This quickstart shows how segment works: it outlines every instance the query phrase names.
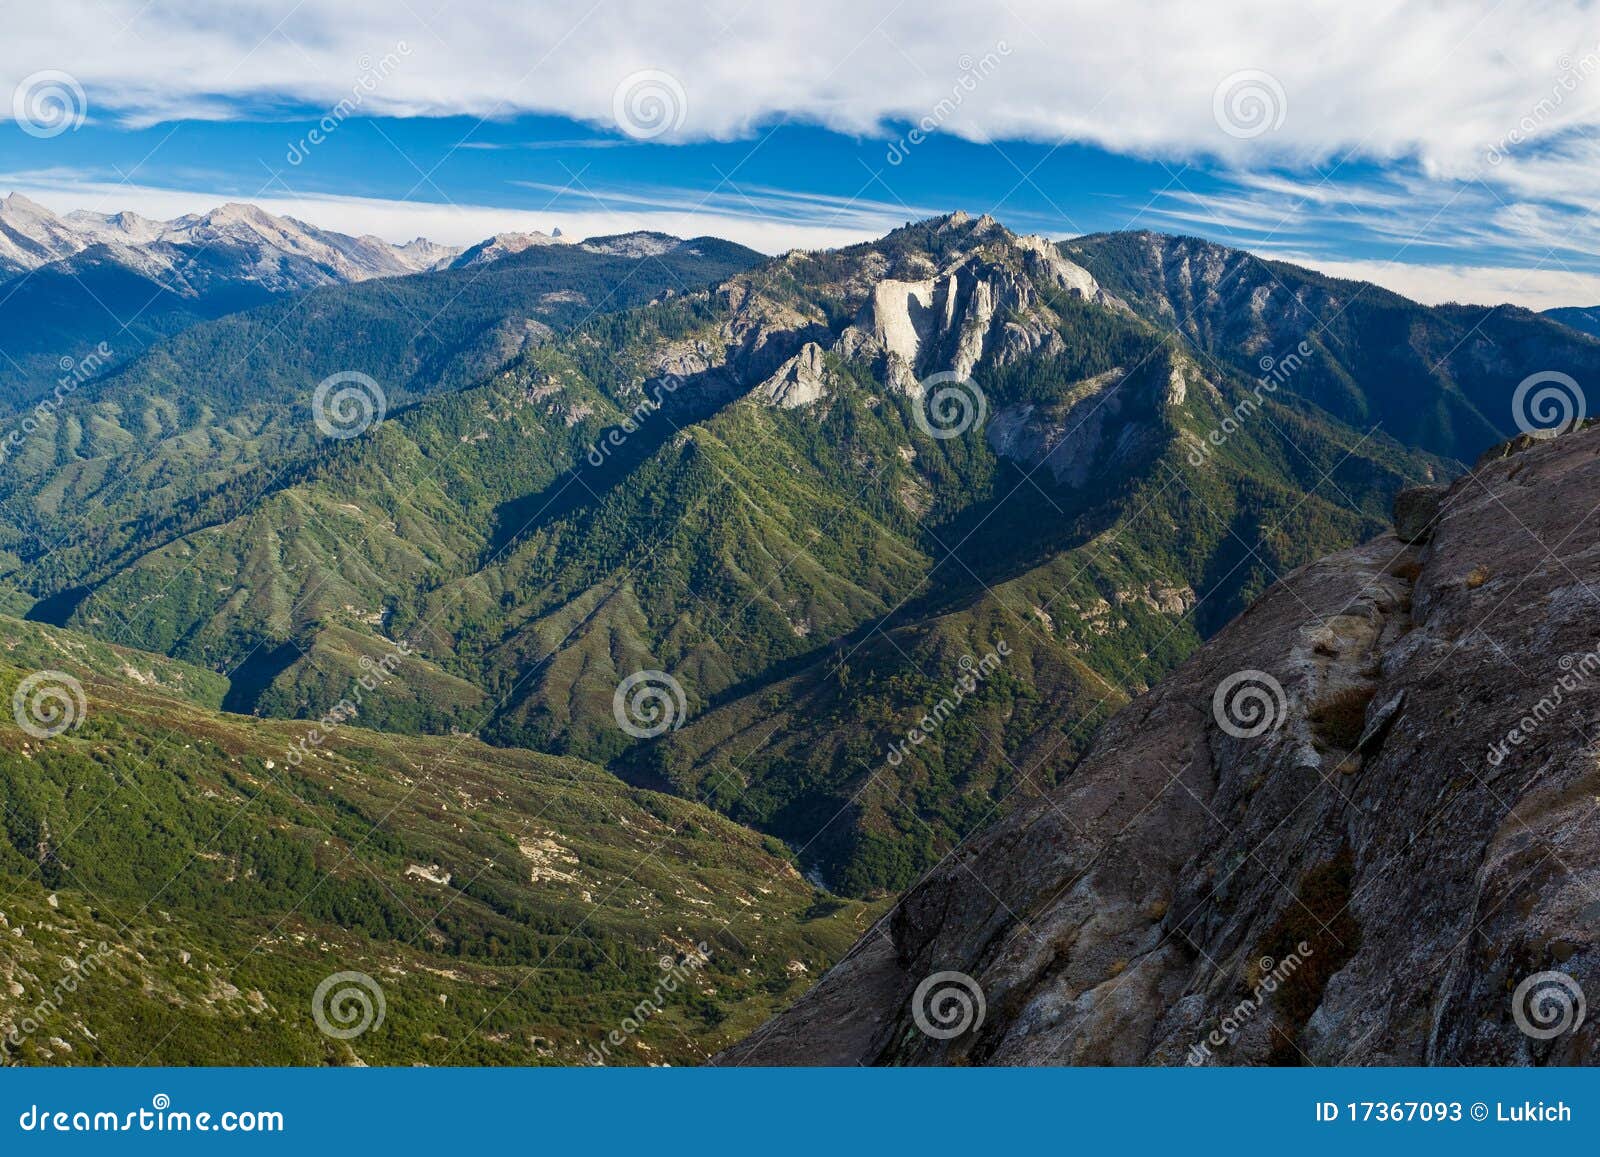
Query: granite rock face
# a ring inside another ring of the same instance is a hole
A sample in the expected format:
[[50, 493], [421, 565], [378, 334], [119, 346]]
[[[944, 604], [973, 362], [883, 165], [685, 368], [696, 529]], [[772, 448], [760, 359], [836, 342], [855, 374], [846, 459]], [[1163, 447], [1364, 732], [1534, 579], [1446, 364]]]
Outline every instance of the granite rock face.
[[1588, 430], [1488, 457], [1442, 494], [1431, 541], [1412, 545], [1390, 534], [1290, 573], [1169, 677], [1115, 716], [1062, 784], [954, 851], [798, 1003], [718, 1058], [718, 1064], [1600, 1064], [1600, 1030], [1588, 1005], [1600, 995], [1600, 730], [1600, 430]]

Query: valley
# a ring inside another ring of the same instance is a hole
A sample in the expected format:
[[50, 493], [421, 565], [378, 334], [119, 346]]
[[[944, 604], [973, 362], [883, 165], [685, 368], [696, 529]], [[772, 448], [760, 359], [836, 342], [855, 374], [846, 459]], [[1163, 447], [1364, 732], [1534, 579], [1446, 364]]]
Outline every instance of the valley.
[[[686, 975], [685, 991], [604, 1056], [605, 1063], [703, 1063], [787, 1008], [815, 1008], [837, 989], [795, 1003], [887, 911], [894, 936], [971, 849], [1071, 793], [1153, 691], [1326, 556], [1384, 541], [1397, 493], [1454, 479], [1484, 450], [1518, 433], [1507, 390], [1547, 365], [1600, 371], [1600, 340], [1530, 310], [1432, 306], [1197, 239], [1142, 232], [1047, 240], [960, 212], [909, 224], [869, 243], [766, 257], [731, 242], [643, 233], [570, 242], [503, 234], [472, 247], [374, 246], [234, 205], [185, 225], [78, 219], [75, 240], [9, 199], [59, 246], [31, 248], [15, 276], [31, 280], [109, 244], [129, 269], [225, 224], [299, 253], [294, 284], [246, 277], [256, 297], [181, 319], [41, 412], [17, 384], [0, 430], [24, 430], [0, 464], [0, 693], [43, 671], [68, 675], [84, 688], [81, 724], [42, 740], [0, 719], [6, 826], [0, 912], [27, 950], [6, 962], [15, 998], [40, 990], [56, 957], [110, 945], [82, 1006], [27, 1039], [29, 1062], [582, 1064], [665, 972]], [[307, 1020], [302, 1007], [323, 976], [353, 969], [381, 985], [393, 1031], [346, 1045]], [[341, 374], [372, 382], [358, 429], [332, 431], [313, 394]], [[884, 1041], [850, 1040], [852, 1058], [900, 1058]], [[0, 304], [0, 347], [29, 325]]]

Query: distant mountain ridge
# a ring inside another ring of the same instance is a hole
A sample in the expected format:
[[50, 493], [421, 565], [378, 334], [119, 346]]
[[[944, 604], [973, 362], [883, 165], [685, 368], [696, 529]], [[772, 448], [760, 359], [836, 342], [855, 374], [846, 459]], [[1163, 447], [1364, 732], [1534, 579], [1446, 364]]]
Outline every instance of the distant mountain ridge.
[[290, 292], [310, 287], [450, 268], [465, 268], [519, 253], [536, 246], [575, 244], [591, 252], [628, 257], [660, 256], [685, 243], [682, 238], [650, 230], [592, 237], [579, 241], [537, 231], [501, 232], [469, 246], [442, 244], [422, 236], [398, 245], [372, 235], [353, 236], [318, 227], [293, 217], [275, 215], [250, 203], [228, 202], [206, 212], [157, 221], [131, 211], [100, 213], [79, 209], [61, 215], [15, 191], [0, 200], [0, 278], [48, 267], [94, 250], [144, 275], [170, 277], [181, 294], [197, 295], [204, 287], [193, 283], [191, 267], [200, 265], [195, 247], [224, 251], [230, 255], [229, 274], [235, 280], [258, 283], [272, 292]]
[[462, 251], [420, 238], [398, 247], [373, 236], [353, 237], [273, 215], [251, 205], [229, 203], [207, 212], [159, 222], [131, 212], [103, 214], [79, 210], [61, 216], [17, 192], [0, 200], [0, 350], [0, 407], [26, 404], [60, 384], [64, 357], [76, 365], [93, 360], [101, 373], [133, 359], [153, 343], [203, 321], [260, 305], [275, 297], [321, 287], [402, 276], [448, 265]]
[[276, 297], [315, 289], [445, 270], [476, 268], [541, 247], [558, 246], [617, 257], [663, 256], [685, 242], [651, 231], [596, 238], [576, 244], [539, 232], [505, 232], [468, 247], [441, 244], [422, 237], [397, 245], [372, 235], [352, 236], [267, 212], [255, 205], [230, 202], [206, 212], [159, 222], [133, 212], [99, 213], [82, 210], [59, 214], [17, 192], [0, 199], [0, 370], [0, 411], [46, 394], [60, 381], [63, 355], [78, 364], [92, 356], [101, 374], [136, 357], [152, 344], [200, 322], [259, 306]]
[[108, 214], [79, 210], [60, 215], [17, 192], [0, 199], [0, 271], [23, 272], [72, 258], [92, 248], [105, 245], [116, 259], [148, 275], [168, 275], [187, 285], [185, 265], [193, 263], [193, 246], [236, 250], [238, 280], [253, 280], [276, 292], [422, 271], [447, 265], [462, 249], [420, 239], [398, 247], [373, 236], [353, 237], [269, 213], [253, 205], [231, 202], [207, 212], [158, 222], [127, 211]]

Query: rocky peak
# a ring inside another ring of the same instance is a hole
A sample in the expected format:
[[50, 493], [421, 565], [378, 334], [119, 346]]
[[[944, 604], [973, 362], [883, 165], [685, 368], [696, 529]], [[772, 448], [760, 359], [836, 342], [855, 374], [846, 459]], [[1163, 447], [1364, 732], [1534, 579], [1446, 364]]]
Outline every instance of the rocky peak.
[[[1003, 365], [1026, 356], [1050, 353], [1062, 347], [1052, 303], [1061, 292], [1121, 309], [1085, 269], [1064, 258], [1055, 245], [1041, 236], [1019, 237], [988, 216], [975, 218], [961, 212], [905, 226], [877, 241], [822, 255], [793, 251], [724, 283], [715, 291], [730, 315], [723, 332], [730, 363], [760, 376], [747, 380], [746, 389], [771, 403], [793, 408], [818, 403], [828, 395], [821, 359], [823, 353], [867, 363], [875, 377], [891, 388], [917, 396], [925, 376], [948, 371], [965, 379], [982, 364]], [[853, 321], [835, 333], [829, 333], [828, 314], [854, 313]], [[817, 308], [822, 299], [836, 303], [829, 312]]]
[[91, 243], [67, 222], [58, 217], [49, 210], [19, 193], [14, 192], [0, 201], [0, 268], [27, 269], [77, 253]]
[[[1115, 715], [1059, 786], [952, 853], [796, 1005], [719, 1058], [722, 1064], [1593, 1064], [1600, 1060], [1600, 1027], [1569, 1015], [1558, 1033], [1525, 1031], [1600, 989], [1600, 945], [1593, 926], [1600, 885], [1600, 772], [1591, 738], [1600, 730], [1600, 664], [1593, 627], [1600, 576], [1600, 523], [1580, 517], [1600, 489], [1600, 430], [1590, 429], [1493, 455], [1443, 492], [1407, 500], [1430, 534], [1411, 544], [1388, 534], [1290, 573], [1162, 682]], [[957, 973], [966, 995], [986, 1008], [953, 1035], [928, 1034], [927, 981]]]
[[67, 213], [63, 219], [74, 228], [93, 235], [111, 244], [143, 245], [159, 240], [165, 228], [164, 223], [145, 218], [131, 211], [124, 211], [112, 214], [100, 214], [82, 210]]
[[799, 408], [823, 400], [826, 396], [824, 352], [816, 342], [806, 342], [795, 356], [790, 358], [755, 391], [757, 397], [773, 405], [786, 409]]
[[423, 237], [418, 237], [410, 241], [395, 247], [395, 251], [402, 261], [418, 270], [443, 268], [456, 258], [462, 251], [459, 247], [442, 245]]
[[312, 286], [404, 274], [438, 267], [459, 251], [421, 240], [396, 247], [376, 237], [351, 237], [287, 217], [278, 217], [253, 204], [230, 202], [201, 214], [189, 214], [167, 221], [155, 221], [129, 211], [105, 214], [80, 209], [61, 217], [23, 195], [14, 192], [0, 201], [0, 269], [29, 270], [72, 258], [93, 246], [105, 246], [97, 252], [148, 275], [170, 275], [175, 289], [198, 270], [190, 259], [197, 246], [208, 250], [203, 276], [258, 283], [275, 290], [293, 290]]
[[986, 213], [975, 218], [962, 210], [956, 210], [945, 217], [938, 223], [936, 231], [942, 233], [959, 233], [970, 239], [980, 239], [1000, 234], [1009, 237], [1015, 236], [994, 217]]
[[256, 206], [248, 203], [228, 202], [202, 216], [200, 220], [216, 227], [222, 227], [233, 224], [240, 224], [262, 229], [273, 229], [279, 227], [281, 221]]
[[555, 237], [539, 232], [509, 232], [498, 234], [464, 250], [452, 262], [453, 268], [465, 268], [480, 265], [538, 247], [561, 244]]
[[4, 198], [0, 198], [0, 211], [14, 219], [27, 217], [44, 218], [54, 218], [54, 213], [18, 192], [13, 192]]
[[650, 231], [638, 231], [619, 235], [589, 238], [581, 243], [582, 248], [591, 252], [636, 258], [662, 255], [677, 248], [684, 243], [681, 239], [667, 234]]
[[[872, 284], [848, 343], [855, 348], [871, 344], [891, 358], [890, 381], [910, 382], [932, 372], [949, 371], [966, 378], [984, 358], [994, 356], [1001, 364], [1056, 341], [1046, 293], [1063, 291], [1108, 305], [1121, 305], [1104, 293], [1088, 272], [1066, 258], [1045, 238], [1017, 236], [990, 218], [954, 214], [908, 228], [930, 236], [953, 234], [960, 244], [942, 251], [915, 249], [892, 264], [893, 273]], [[896, 252], [893, 233], [883, 242], [887, 250]]]

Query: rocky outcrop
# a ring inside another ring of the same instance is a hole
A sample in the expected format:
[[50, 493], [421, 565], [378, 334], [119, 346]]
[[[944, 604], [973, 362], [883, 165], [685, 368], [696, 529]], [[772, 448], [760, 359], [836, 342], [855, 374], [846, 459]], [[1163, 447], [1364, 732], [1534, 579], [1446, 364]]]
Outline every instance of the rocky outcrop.
[[835, 350], [845, 357], [882, 355], [887, 363], [882, 374], [886, 384], [916, 395], [918, 379], [930, 373], [949, 372], [964, 380], [982, 361], [1002, 366], [1037, 353], [1053, 353], [1062, 345], [1047, 299], [1053, 292], [1084, 298], [1125, 310], [1127, 306], [1106, 294], [1086, 270], [1063, 257], [1054, 244], [1041, 237], [1017, 237], [986, 216], [974, 220], [958, 212], [943, 220], [937, 232], [947, 235], [953, 247], [938, 265], [919, 254], [903, 259], [890, 277], [880, 265], [856, 320], [840, 334]]
[[1600, 521], [1587, 517], [1600, 490], [1600, 431], [1588, 430], [1487, 459], [1443, 494], [1429, 542], [1410, 544], [1390, 534], [1290, 573], [1154, 689], [1116, 715], [1061, 783], [947, 856], [797, 1005], [718, 1058], [720, 1064], [1562, 1064], [1600, 1062], [1600, 1030], [1582, 1005], [1600, 996], [1600, 771], [1592, 739], [1600, 725], [1600, 665], [1594, 625], [1600, 601]]
[[927, 372], [948, 369], [964, 379], [987, 351], [995, 315], [1001, 305], [1019, 305], [1032, 298], [1031, 287], [1008, 270], [964, 259], [947, 268], [939, 277], [915, 282], [889, 279], [876, 284], [861, 324], [880, 347], [912, 369]]
[[793, 409], [810, 405], [826, 398], [827, 390], [824, 381], [824, 356], [822, 348], [814, 342], [807, 342], [795, 356], [787, 360], [774, 375], [757, 388], [756, 397], [780, 408]]
[[1430, 538], [1437, 521], [1446, 488], [1438, 485], [1425, 485], [1404, 489], [1395, 497], [1393, 518], [1395, 535], [1400, 541], [1408, 543], [1423, 543]]
[[870, 309], [871, 335], [883, 348], [913, 366], [917, 364], [923, 344], [934, 331], [933, 303], [936, 284], [931, 280], [914, 282], [886, 279], [873, 287]]
[[992, 451], [1032, 468], [1046, 467], [1057, 482], [1075, 489], [1158, 448], [1162, 439], [1160, 424], [1163, 409], [1181, 404], [1186, 396], [1185, 372], [1194, 372], [1185, 360], [1176, 357], [1165, 373], [1128, 373], [1118, 368], [1063, 388], [1059, 399], [1048, 407], [1025, 402], [999, 408], [988, 423], [984, 434]]
[[450, 268], [470, 268], [502, 259], [536, 247], [562, 244], [559, 240], [540, 232], [509, 232], [496, 235], [466, 249], [450, 262]]
[[1031, 278], [1087, 300], [1096, 302], [1124, 312], [1132, 312], [1126, 304], [1103, 289], [1088, 270], [1066, 258], [1055, 243], [1037, 234], [1016, 238], [1016, 245], [1026, 253], [1025, 269]]
[[592, 252], [624, 257], [639, 258], [664, 255], [686, 244], [682, 239], [663, 233], [651, 231], [638, 231], [624, 234], [590, 238], [580, 243], [582, 248]]

